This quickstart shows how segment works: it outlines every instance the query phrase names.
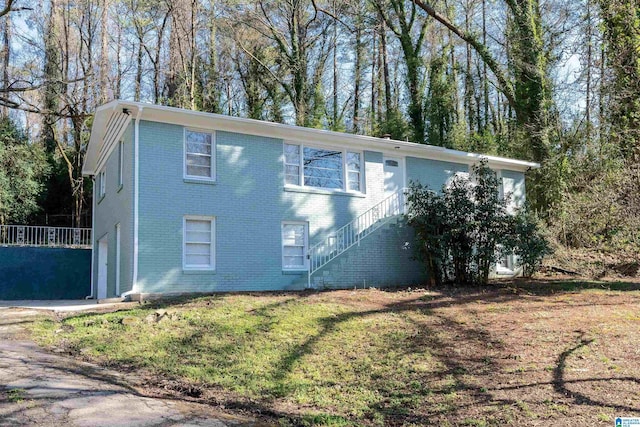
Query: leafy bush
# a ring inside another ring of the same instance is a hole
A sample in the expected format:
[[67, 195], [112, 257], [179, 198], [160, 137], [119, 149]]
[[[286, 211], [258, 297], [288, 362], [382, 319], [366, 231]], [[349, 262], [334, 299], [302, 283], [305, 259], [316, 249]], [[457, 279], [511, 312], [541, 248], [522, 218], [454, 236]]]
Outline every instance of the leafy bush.
[[526, 208], [512, 216], [506, 207], [511, 195], [500, 197], [498, 180], [495, 173], [488, 166], [484, 159], [473, 169], [473, 181], [465, 176], [455, 176], [448, 185], [444, 186], [439, 194], [419, 183], [411, 183], [408, 198], [408, 223], [415, 229], [417, 242], [417, 257], [423, 261], [432, 285], [439, 285], [445, 282], [486, 284], [493, 267], [503, 255], [514, 253], [526, 276], [531, 275], [538, 268], [543, 257], [550, 252], [547, 242], [540, 230], [537, 220]]
[[513, 252], [523, 269], [523, 276], [530, 277], [540, 268], [542, 260], [546, 255], [550, 255], [552, 251], [548, 241], [542, 231], [541, 223], [532, 211], [527, 208], [519, 210], [514, 219], [514, 230], [516, 239], [513, 245]]

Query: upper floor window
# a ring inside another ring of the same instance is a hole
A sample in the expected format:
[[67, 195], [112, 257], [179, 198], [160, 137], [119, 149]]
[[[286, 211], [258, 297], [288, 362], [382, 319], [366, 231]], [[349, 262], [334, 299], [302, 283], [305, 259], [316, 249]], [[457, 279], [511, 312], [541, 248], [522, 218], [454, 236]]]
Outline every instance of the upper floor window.
[[453, 182], [457, 180], [461, 180], [467, 183], [472, 187], [474, 183], [474, 179], [473, 175], [468, 172], [462, 171], [448, 171], [449, 175], [445, 183], [446, 188], [451, 188]]
[[327, 148], [318, 148], [295, 144], [284, 144], [285, 164], [285, 184], [306, 186], [326, 189], [350, 191], [361, 191], [362, 187], [361, 180], [362, 154], [358, 152], [344, 151]]
[[118, 185], [121, 186], [123, 185], [123, 178], [124, 156], [124, 145], [123, 141], [119, 141], [118, 148]]
[[104, 168], [98, 175], [98, 180], [97, 184], [98, 190], [98, 197], [99, 199], [105, 196], [106, 192], [106, 172]]
[[184, 163], [184, 173], [186, 178], [190, 178], [202, 180], [215, 180], [215, 140], [213, 132], [205, 132], [186, 129], [184, 139], [184, 150], [185, 154]]
[[517, 202], [515, 193], [516, 185], [515, 179], [508, 177], [502, 176], [500, 182], [500, 192], [502, 198], [506, 199], [507, 205], [507, 211], [510, 213], [514, 213], [517, 206]]

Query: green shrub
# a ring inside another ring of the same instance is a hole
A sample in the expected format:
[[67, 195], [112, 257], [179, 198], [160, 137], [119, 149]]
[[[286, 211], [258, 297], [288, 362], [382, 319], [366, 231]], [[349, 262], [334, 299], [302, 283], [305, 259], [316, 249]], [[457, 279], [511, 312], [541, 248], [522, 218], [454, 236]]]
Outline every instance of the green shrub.
[[541, 229], [541, 224], [539, 220], [531, 210], [526, 207], [523, 209], [519, 210], [513, 221], [516, 240], [515, 240], [513, 253], [517, 258], [518, 264], [522, 266], [523, 270], [523, 276], [530, 277], [540, 268], [542, 260], [546, 255], [550, 255], [552, 251], [548, 241]]
[[414, 228], [416, 235], [417, 256], [424, 264], [433, 286], [448, 282], [463, 284], [475, 283], [485, 285], [488, 281], [490, 272], [500, 258], [507, 254], [515, 254], [526, 276], [533, 274], [540, 265], [542, 258], [550, 252], [548, 243], [540, 231], [536, 218], [525, 207], [514, 215], [508, 212], [507, 205], [510, 195], [500, 197], [498, 180], [494, 171], [489, 168], [485, 159], [473, 168], [473, 179], [463, 176], [456, 176], [437, 193], [419, 183], [411, 183], [408, 195], [407, 223]]

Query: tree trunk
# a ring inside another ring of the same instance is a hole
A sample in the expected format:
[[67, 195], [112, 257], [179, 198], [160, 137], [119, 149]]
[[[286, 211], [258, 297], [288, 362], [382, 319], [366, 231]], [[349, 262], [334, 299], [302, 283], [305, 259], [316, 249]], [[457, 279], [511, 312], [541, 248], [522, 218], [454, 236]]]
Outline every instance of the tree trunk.
[[392, 111], [393, 107], [392, 102], [392, 93], [391, 88], [389, 68], [387, 56], [387, 51], [386, 28], [385, 21], [381, 18], [380, 45], [380, 49], [383, 74], [385, 107], [386, 118], [389, 119], [389, 115]]
[[100, 65], [100, 74], [99, 78], [100, 94], [99, 103], [102, 104], [108, 101], [109, 96], [108, 69], [109, 60], [108, 39], [108, 26], [109, 6], [110, 8], [109, 0], [103, 0], [102, 3], [101, 18], [101, 22], [100, 26], [101, 30], [101, 42]]
[[338, 114], [339, 107], [338, 102], [338, 75], [337, 40], [338, 36], [337, 29], [337, 21], [333, 20], [332, 61], [333, 78], [332, 103], [333, 103], [332, 110], [332, 130], [339, 130], [338, 121]]
[[59, 41], [58, 35], [60, 30], [60, 7], [57, 0], [51, 0], [50, 5], [51, 14], [48, 17], [45, 26], [44, 49], [44, 76], [45, 80], [44, 93], [43, 136], [46, 151], [51, 159], [56, 149], [56, 137], [54, 129], [56, 118], [58, 112], [59, 100], [62, 90], [61, 83], [61, 71], [60, 69], [61, 57], [58, 41]]
[[[12, 32], [10, 15], [6, 15], [4, 18], [3, 33], [3, 40], [2, 63], [2, 70], [3, 88], [8, 88], [10, 84], [9, 77], [9, 68], [11, 57], [11, 36]], [[3, 105], [2, 109], [0, 113], [3, 117], [8, 117], [8, 107]]]
[[360, 90], [362, 75], [362, 67], [363, 47], [362, 38], [363, 26], [361, 6], [360, 2], [358, 0], [355, 21], [355, 53], [354, 76], [354, 92], [353, 115], [353, 133], [357, 134], [361, 132], [360, 121]]

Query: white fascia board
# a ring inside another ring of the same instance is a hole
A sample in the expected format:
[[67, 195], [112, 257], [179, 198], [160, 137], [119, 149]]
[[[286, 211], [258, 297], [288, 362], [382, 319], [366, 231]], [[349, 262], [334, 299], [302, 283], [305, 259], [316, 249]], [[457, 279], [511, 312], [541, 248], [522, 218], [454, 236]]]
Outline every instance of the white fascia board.
[[[467, 164], [475, 164], [483, 158], [487, 159], [490, 166], [500, 169], [505, 169], [524, 172], [530, 169], [535, 169], [541, 166], [537, 163], [453, 150], [435, 146], [388, 139], [287, 125], [283, 124], [195, 111], [143, 103], [120, 101], [113, 101], [99, 108], [96, 114], [97, 116], [103, 107], [113, 106], [111, 110], [115, 108], [129, 108], [134, 110], [144, 107], [141, 119], [146, 120], [205, 129], [217, 130], [309, 143], [316, 143], [341, 146], [362, 150], [380, 151], [384, 153], [400, 156], [409, 156]], [[90, 145], [94, 142], [93, 128]]]

